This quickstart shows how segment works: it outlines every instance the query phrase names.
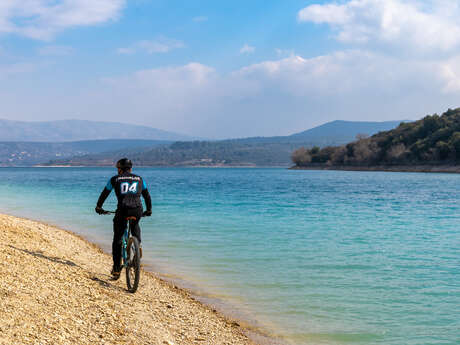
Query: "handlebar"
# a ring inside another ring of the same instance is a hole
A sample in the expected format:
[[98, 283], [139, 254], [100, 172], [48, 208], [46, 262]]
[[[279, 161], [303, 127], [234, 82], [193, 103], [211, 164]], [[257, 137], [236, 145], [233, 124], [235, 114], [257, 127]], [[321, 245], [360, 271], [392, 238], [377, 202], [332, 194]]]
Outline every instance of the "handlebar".
[[[107, 210], [99, 209], [96, 208], [96, 212], [100, 214], [100, 215], [115, 214], [116, 214], [116, 211], [111, 211]], [[151, 216], [152, 213], [151, 210], [149, 211], [144, 211], [142, 215], [142, 217]]]
[[[114, 214], [117, 212], [115, 211], [100, 210], [103, 212], [100, 213], [101, 215]], [[126, 217], [126, 220], [129, 221], [134, 220], [134, 222], [137, 218], [134, 216], [130, 216]]]
[[105, 210], [101, 208], [99, 210], [96, 206], [96, 212], [101, 215], [113, 214], [117, 213], [115, 211], [111, 211]]

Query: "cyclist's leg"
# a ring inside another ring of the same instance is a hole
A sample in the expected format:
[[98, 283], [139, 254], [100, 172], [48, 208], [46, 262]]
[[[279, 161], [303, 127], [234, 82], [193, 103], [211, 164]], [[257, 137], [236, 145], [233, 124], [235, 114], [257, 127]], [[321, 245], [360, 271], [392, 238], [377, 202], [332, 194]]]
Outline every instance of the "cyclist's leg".
[[122, 237], [124, 233], [127, 223], [125, 216], [121, 212], [117, 211], [113, 220], [113, 227], [114, 235], [112, 245], [112, 251], [114, 271], [121, 272], [121, 249]]
[[142, 216], [142, 208], [139, 208], [131, 210], [130, 209], [129, 216], [133, 216], [137, 218], [136, 219], [135, 222], [133, 219], [131, 222], [131, 227], [130, 229], [133, 236], [137, 237], [137, 238], [140, 244], [141, 242], [141, 232], [139, 224], [139, 222]]

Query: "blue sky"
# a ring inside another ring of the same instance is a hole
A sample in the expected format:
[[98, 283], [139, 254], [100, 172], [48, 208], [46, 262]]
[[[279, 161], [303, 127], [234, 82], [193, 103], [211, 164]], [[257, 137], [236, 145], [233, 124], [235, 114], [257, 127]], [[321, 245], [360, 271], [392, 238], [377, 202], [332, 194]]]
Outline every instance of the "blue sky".
[[381, 121], [419, 118], [424, 115], [460, 106], [460, 6], [457, 0], [415, 0], [261, 1], [97, 0], [2, 0], [0, 7], [0, 118], [15, 120], [52, 120], [73, 118], [134, 123], [202, 137], [217, 138], [291, 134], [334, 119]]

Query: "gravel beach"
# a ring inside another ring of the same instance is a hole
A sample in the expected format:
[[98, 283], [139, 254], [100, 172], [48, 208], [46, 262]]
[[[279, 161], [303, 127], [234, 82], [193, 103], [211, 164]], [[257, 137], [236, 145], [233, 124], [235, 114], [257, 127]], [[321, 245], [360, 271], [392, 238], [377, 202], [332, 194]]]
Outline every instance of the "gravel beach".
[[121, 279], [117, 281], [110, 280], [111, 257], [96, 246], [70, 232], [38, 222], [0, 214], [0, 227], [3, 237], [0, 247], [0, 344], [32, 344], [36, 345], [83, 344], [256, 344], [246, 336], [245, 329], [207, 306], [195, 300], [188, 292], [173, 285], [148, 272], [143, 271], [139, 290], [134, 294], [127, 292], [123, 270]]

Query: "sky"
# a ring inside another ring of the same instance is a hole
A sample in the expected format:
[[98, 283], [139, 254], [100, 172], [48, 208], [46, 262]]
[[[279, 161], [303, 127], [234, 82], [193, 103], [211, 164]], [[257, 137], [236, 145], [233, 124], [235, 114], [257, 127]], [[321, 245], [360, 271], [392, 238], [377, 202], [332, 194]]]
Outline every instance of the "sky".
[[334, 120], [374, 121], [412, 120], [460, 106], [460, 0], [390, 0], [286, 1], [256, 0], [0, 0], [0, 118], [24, 121], [79, 119], [131, 123], [212, 139], [258, 136], [288, 135]]

